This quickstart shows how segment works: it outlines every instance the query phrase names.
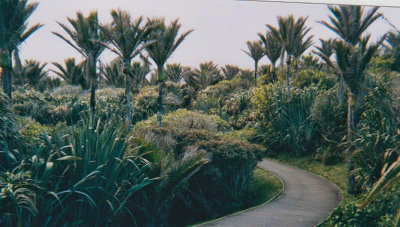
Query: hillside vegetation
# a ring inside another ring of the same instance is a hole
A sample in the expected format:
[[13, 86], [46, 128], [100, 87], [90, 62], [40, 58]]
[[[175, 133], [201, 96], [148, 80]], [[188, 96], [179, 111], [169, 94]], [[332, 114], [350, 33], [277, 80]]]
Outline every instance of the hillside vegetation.
[[[369, 10], [356, 6], [329, 6], [330, 14], [320, 22], [337, 34], [337, 38], [316, 42], [306, 24], [307, 18], [296, 18], [292, 15], [278, 17], [278, 27], [266, 24], [266, 30], [258, 34], [260, 39], [248, 42], [246, 52], [254, 61], [255, 69], [245, 69], [232, 65], [219, 66], [211, 61], [202, 63], [196, 68], [169, 63], [168, 59], [192, 31], [181, 31], [179, 21], [166, 22], [164, 18], [133, 18], [125, 11], [113, 9], [111, 24], [102, 24], [96, 12], [85, 15], [78, 13], [65, 24], [59, 23], [64, 32], [54, 33], [82, 55], [82, 63], [68, 57], [63, 63], [52, 63], [57, 70], [46, 71], [46, 64], [32, 60], [21, 63], [18, 54], [18, 46], [42, 25], [27, 26], [26, 22], [38, 5], [26, 1], [6, 0], [0, 2], [0, 59], [2, 90], [0, 96], [0, 225], [6, 226], [183, 226], [211, 219], [253, 206], [271, 197], [279, 188], [273, 179], [261, 176], [256, 163], [265, 157], [276, 158], [323, 175], [340, 186], [345, 193], [345, 200], [331, 215], [325, 226], [397, 226], [400, 218], [399, 157], [400, 118], [400, 36], [398, 31], [390, 31], [376, 42], [364, 31], [382, 16], [375, 7]], [[113, 61], [99, 64], [99, 58], [106, 47], [117, 55]], [[269, 58], [270, 65], [257, 65], [263, 57]], [[312, 50], [308, 56], [303, 54], [308, 50]]]

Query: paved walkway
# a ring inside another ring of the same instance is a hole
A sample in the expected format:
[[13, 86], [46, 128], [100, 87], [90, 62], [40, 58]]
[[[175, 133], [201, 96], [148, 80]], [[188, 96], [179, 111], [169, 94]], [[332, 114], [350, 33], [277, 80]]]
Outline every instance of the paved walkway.
[[240, 227], [249, 226], [291, 227], [314, 226], [324, 221], [332, 210], [339, 205], [341, 198], [341, 194], [340, 190], [337, 186], [321, 177], [295, 167], [283, 164], [270, 160], [263, 160], [258, 166], [272, 173], [277, 176], [283, 181], [285, 189], [276, 199], [269, 203], [237, 214], [220, 219], [210, 223], [206, 223], [202, 226], [236, 226]]

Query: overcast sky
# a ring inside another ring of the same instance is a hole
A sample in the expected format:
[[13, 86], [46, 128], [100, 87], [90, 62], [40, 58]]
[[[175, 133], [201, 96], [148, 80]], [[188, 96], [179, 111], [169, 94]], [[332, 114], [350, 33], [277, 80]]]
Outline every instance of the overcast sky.
[[[52, 31], [63, 32], [56, 22], [66, 23], [66, 17], [75, 18], [76, 12], [81, 10], [85, 15], [93, 10], [98, 10], [99, 18], [102, 23], [107, 23], [111, 21], [110, 10], [119, 8], [129, 11], [134, 18], [142, 15], [146, 17], [164, 16], [169, 21], [178, 17], [182, 26], [181, 31], [195, 29], [178, 48], [168, 62], [178, 62], [182, 64], [197, 67], [199, 63], [211, 60], [220, 65], [231, 64], [249, 68], [253, 65], [252, 60], [240, 50], [246, 49], [246, 41], [258, 39], [257, 32], [265, 33], [266, 29], [265, 24], [276, 25], [276, 17], [280, 15], [285, 16], [293, 13], [296, 17], [303, 16], [309, 16], [307, 26], [312, 27], [311, 33], [315, 36], [313, 41], [319, 45], [318, 38], [334, 37], [334, 33], [315, 21], [328, 19], [329, 12], [325, 5], [289, 3], [250, 2], [231, 0], [41, 0], [39, 6], [30, 19], [30, 24], [41, 23], [46, 25], [31, 36], [21, 47], [21, 58], [26, 59], [33, 59], [45, 62], [63, 62], [64, 58], [73, 57], [80, 59], [79, 54], [65, 42], [51, 33]], [[369, 31], [375, 40], [387, 31], [391, 29], [386, 21], [380, 20], [374, 24]], [[381, 8], [380, 10], [395, 26], [400, 27], [399, 8]], [[105, 52], [102, 57], [106, 61], [115, 57], [111, 53]], [[262, 63], [268, 63], [265, 58]]]

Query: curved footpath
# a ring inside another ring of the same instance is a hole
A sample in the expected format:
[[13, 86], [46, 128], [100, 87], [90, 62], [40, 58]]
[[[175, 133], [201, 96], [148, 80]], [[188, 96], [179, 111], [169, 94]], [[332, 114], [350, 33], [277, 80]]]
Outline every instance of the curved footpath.
[[298, 168], [270, 160], [265, 159], [258, 165], [263, 169], [279, 177], [283, 182], [284, 186], [284, 190], [277, 198], [270, 202], [260, 206], [206, 223], [201, 226], [236, 226], [240, 227], [247, 226], [282, 226], [289, 227], [314, 226], [326, 220], [332, 210], [339, 205], [342, 199], [342, 195], [340, 190], [336, 185], [321, 177]]

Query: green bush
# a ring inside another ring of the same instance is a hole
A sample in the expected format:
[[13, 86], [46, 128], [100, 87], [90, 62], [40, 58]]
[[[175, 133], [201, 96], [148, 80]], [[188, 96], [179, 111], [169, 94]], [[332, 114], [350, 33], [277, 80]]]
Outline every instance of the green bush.
[[306, 87], [312, 86], [316, 86], [319, 90], [327, 90], [333, 87], [334, 87], [337, 82], [337, 80], [336, 76], [328, 75], [325, 73], [321, 71], [312, 70], [308, 69], [309, 70], [303, 70], [294, 75], [292, 82], [293, 86], [295, 86], [302, 89]]
[[20, 141], [21, 140], [21, 136], [19, 128], [19, 123], [16, 115], [12, 111], [10, 101], [8, 97], [4, 93], [0, 92], [0, 171], [6, 170], [10, 170], [14, 165], [18, 163], [20, 156], [19, 152], [16, 152], [16, 150], [21, 149], [22, 145]]
[[[398, 155], [396, 149], [400, 144], [400, 134], [399, 130], [400, 125], [399, 118], [399, 112], [396, 106], [398, 101], [393, 96], [396, 91], [392, 85], [392, 78], [383, 76], [373, 78], [367, 83], [367, 87], [365, 92], [363, 105], [359, 109], [358, 129], [355, 135], [355, 146], [354, 159], [358, 184], [361, 189], [365, 190], [378, 180], [381, 176], [381, 170], [386, 163], [390, 164], [396, 160]], [[385, 153], [392, 150], [395, 150], [390, 157], [386, 157]]]
[[[176, 211], [175, 215], [184, 213], [183, 217], [187, 217], [187, 222], [192, 222], [207, 218], [211, 218], [230, 213], [243, 205], [241, 199], [249, 181], [251, 175], [260, 157], [260, 148], [243, 141], [228, 137], [218, 136], [207, 131], [189, 130], [177, 138], [177, 144], [178, 150], [198, 149], [206, 151], [210, 158], [210, 162], [204, 166], [201, 170], [192, 177], [182, 191], [183, 196], [176, 201], [176, 206], [185, 208]], [[184, 205], [191, 204], [190, 206]]]
[[[1, 210], [0, 219], [9, 221], [11, 226], [19, 225], [24, 226], [41, 226], [45, 225], [56, 226], [65, 224], [78, 225], [102, 226], [107, 224], [116, 225], [134, 223], [139, 214], [144, 212], [138, 208], [138, 201], [144, 201], [144, 195], [138, 192], [142, 192], [152, 181], [144, 175], [149, 168], [147, 161], [136, 155], [129, 155], [126, 140], [127, 131], [112, 121], [103, 126], [99, 125], [94, 129], [88, 126], [78, 127], [61, 138], [55, 133], [50, 138], [44, 131], [40, 146], [32, 149], [12, 173], [1, 172], [0, 179], [0, 192], [9, 194], [0, 196]], [[9, 203], [12, 193], [22, 200], [15, 203]], [[20, 180], [24, 176], [22, 185], [16, 181], [10, 182], [16, 174]], [[10, 188], [10, 183], [16, 184], [14, 188]]]
[[234, 78], [235, 79], [229, 80], [223, 80], [214, 85], [209, 86], [205, 89], [199, 93], [199, 96], [214, 97], [223, 97], [228, 96], [232, 93], [236, 91], [243, 91], [248, 90], [251, 86], [251, 85], [247, 79], [243, 78], [239, 75]]
[[59, 87], [53, 90], [52, 95], [57, 96], [55, 97], [68, 96], [77, 96], [81, 95], [82, 91], [82, 88], [79, 86], [67, 85], [63, 85], [65, 86]]
[[336, 89], [331, 89], [326, 91], [320, 91], [318, 96], [316, 97], [311, 109], [311, 116], [316, 125], [316, 129], [321, 136], [321, 140], [318, 141], [319, 145], [316, 158], [326, 164], [333, 164], [344, 159], [344, 149], [341, 145], [347, 134], [347, 125], [346, 121], [347, 117], [347, 103], [345, 102], [340, 103], [336, 95]]
[[318, 93], [317, 89], [312, 87], [304, 89], [292, 89], [290, 98], [286, 92], [286, 88], [276, 85], [268, 85], [258, 89], [253, 99], [253, 104], [257, 112], [258, 118], [257, 126], [258, 134], [254, 139], [263, 143], [268, 148], [268, 152], [280, 152], [285, 151], [299, 155], [305, 155], [311, 153], [316, 150], [318, 138], [315, 121], [310, 117], [311, 113], [311, 108], [314, 102], [314, 99]]
[[[147, 86], [140, 89], [139, 93], [134, 97], [133, 102], [133, 121], [136, 122], [144, 120], [158, 112], [159, 109], [157, 100], [158, 96], [158, 86]], [[164, 113], [176, 110], [187, 104], [185, 100], [187, 98], [185, 95], [184, 88], [178, 84], [170, 82], [166, 82], [164, 90], [163, 103]]]
[[[170, 113], [169, 113], [163, 117], [163, 126], [170, 127], [176, 130], [184, 130], [189, 129], [206, 130], [216, 132], [225, 132], [231, 130], [230, 125], [225, 121], [219, 117], [215, 115], [207, 115], [197, 111], [192, 111], [184, 109], [179, 109], [175, 111]], [[145, 121], [139, 122], [138, 121], [137, 126], [139, 127], [149, 125], [157, 125], [157, 120], [155, 115]]]
[[50, 126], [43, 125], [29, 118], [24, 118], [26, 119], [20, 119], [20, 120], [22, 124], [21, 132], [24, 143], [30, 148], [39, 146], [42, 142], [42, 136], [44, 132], [45, 131], [50, 134], [54, 133], [53, 132], [53, 128], [49, 127]]
[[228, 213], [243, 205], [241, 199], [248, 182], [258, 160], [260, 160], [261, 148], [245, 141], [245, 139], [240, 140], [231, 136], [230, 126], [224, 121], [216, 116], [202, 114], [198, 112], [185, 110], [181, 109], [166, 115], [164, 119], [163, 127], [156, 126], [156, 119], [153, 117], [146, 121], [140, 122], [136, 125], [130, 138], [146, 138], [150, 143], [163, 149], [165, 152], [174, 151], [175, 159], [179, 159], [185, 156], [189, 151], [205, 151], [210, 160], [210, 162], [197, 172], [185, 183], [179, 189], [175, 194], [175, 198], [171, 201], [172, 205], [170, 212], [169, 224], [173, 226], [179, 226], [214, 217]]
[[354, 202], [350, 202], [342, 205], [337, 208], [332, 212], [328, 222], [330, 226], [392, 226], [394, 225], [393, 221], [397, 211], [400, 207], [400, 194], [397, 187], [392, 190], [388, 192], [377, 201], [366, 208], [362, 209], [359, 209], [359, 201]]
[[221, 110], [225, 114], [225, 118], [232, 127], [236, 129], [242, 129], [248, 125], [254, 124], [255, 120], [251, 103], [251, 98], [253, 95], [254, 90], [249, 91], [238, 92], [231, 94], [231, 97], [226, 100]]
[[25, 92], [19, 91], [14, 93], [13, 102], [13, 109], [19, 116], [30, 117], [32, 118], [40, 124], [55, 125], [60, 122], [66, 122], [70, 125], [75, 124], [79, 121], [84, 113], [88, 108], [88, 101], [83, 98], [76, 96], [59, 96], [49, 92], [42, 93], [32, 90], [26, 90]]

